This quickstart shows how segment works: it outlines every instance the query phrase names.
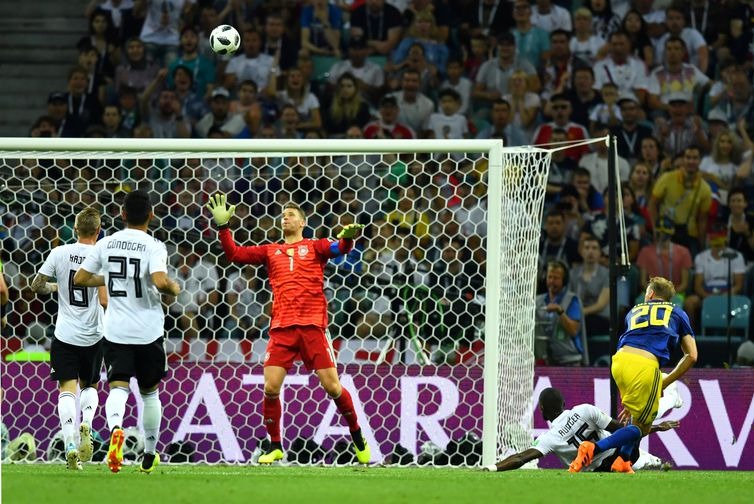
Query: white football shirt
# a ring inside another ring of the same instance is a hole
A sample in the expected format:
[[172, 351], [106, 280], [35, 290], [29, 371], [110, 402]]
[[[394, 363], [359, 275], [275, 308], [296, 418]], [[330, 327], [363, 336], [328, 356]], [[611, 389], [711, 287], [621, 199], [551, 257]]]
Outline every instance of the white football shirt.
[[[567, 466], [573, 461], [577, 454], [578, 447], [581, 442], [587, 440], [595, 442], [610, 435], [605, 429], [612, 419], [595, 406], [587, 404], [580, 404], [570, 410], [566, 410], [557, 417], [551, 424], [550, 429], [535, 440], [532, 447], [544, 455], [553, 453]], [[594, 471], [607, 458], [614, 453], [613, 449], [595, 455], [591, 464], [582, 470], [586, 471]]]
[[58, 289], [58, 312], [55, 324], [55, 338], [65, 343], [77, 346], [91, 346], [101, 339], [103, 335], [103, 310], [99, 302], [98, 289], [74, 286], [72, 277], [93, 249], [93, 245], [74, 243], [56, 247], [51, 251], [40, 269], [39, 273], [48, 277], [57, 279]]
[[108, 306], [104, 319], [105, 337], [108, 341], [124, 344], [149, 344], [164, 335], [164, 315], [160, 295], [151, 279], [152, 274], [158, 272], [167, 272], [167, 252], [164, 243], [140, 230], [126, 229], [99, 240], [81, 267], [90, 272], [104, 274], [109, 297]]

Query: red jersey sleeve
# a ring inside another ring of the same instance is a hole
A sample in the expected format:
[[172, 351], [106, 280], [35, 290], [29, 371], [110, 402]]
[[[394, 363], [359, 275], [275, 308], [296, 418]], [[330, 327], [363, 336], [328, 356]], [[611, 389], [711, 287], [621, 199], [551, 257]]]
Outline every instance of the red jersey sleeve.
[[226, 256], [231, 262], [246, 264], [267, 264], [267, 245], [257, 246], [238, 246], [235, 242], [229, 229], [226, 228], [219, 231], [219, 235], [222, 246]]

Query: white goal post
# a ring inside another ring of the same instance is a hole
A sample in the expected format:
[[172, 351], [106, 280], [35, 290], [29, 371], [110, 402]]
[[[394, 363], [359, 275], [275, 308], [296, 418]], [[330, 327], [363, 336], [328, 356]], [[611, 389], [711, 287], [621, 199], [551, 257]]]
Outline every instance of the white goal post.
[[[475, 329], [484, 337], [481, 347], [454, 342], [457, 359], [449, 364], [440, 357], [443, 340], [437, 341], [431, 327], [436, 308], [445, 301], [428, 287], [426, 297], [415, 304], [403, 297], [402, 309], [408, 314], [407, 335], [418, 336], [419, 346], [399, 345], [402, 333], [353, 341], [343, 337], [340, 353], [347, 361], [339, 371], [353, 377], [343, 384], [368, 389], [376, 383], [385, 401], [412, 401], [415, 413], [398, 412], [382, 419], [388, 428], [372, 417], [370, 429], [378, 444], [413, 444], [408, 451], [418, 455], [423, 441], [441, 445], [480, 424], [476, 417], [481, 408], [482, 458], [471, 463], [491, 464], [504, 455], [531, 445], [534, 325], [537, 253], [551, 151], [534, 147], [503, 147], [501, 140], [264, 140], [0, 138], [0, 211], [13, 213], [33, 226], [38, 219], [53, 229], [71, 215], [51, 215], [113, 200], [112, 193], [138, 186], [133, 166], [143, 166], [150, 187], [159, 199], [169, 201], [157, 225], [181, 227], [180, 221], [196, 201], [183, 200], [174, 191], [191, 187], [181, 169], [193, 158], [206, 175], [194, 186], [222, 190], [226, 183], [254, 208], [273, 211], [278, 201], [264, 201], [251, 181], [239, 191], [236, 181], [256, 169], [255, 159], [274, 170], [287, 170], [287, 159], [305, 167], [299, 172], [309, 176], [308, 167], [314, 166], [313, 186], [293, 185], [298, 194], [321, 190], [323, 206], [329, 195], [373, 195], [374, 205], [387, 202], [394, 192], [411, 195], [405, 187], [370, 185], [369, 178], [394, 181], [407, 176], [424, 199], [416, 205], [429, 215], [427, 230], [456, 227], [468, 245], [468, 262], [484, 258], [487, 267], [478, 297], [464, 302], [480, 304], [484, 325]], [[202, 341], [203, 356], [226, 347], [226, 339], [214, 332], [192, 338], [193, 325], [182, 326], [177, 315], [175, 377], [197, 385], [189, 391], [177, 388], [162, 400], [190, 403], [170, 405], [162, 426], [170, 433], [162, 442], [199, 438], [204, 430], [184, 417], [190, 413], [217, 425], [223, 416], [210, 408], [210, 396], [223, 396], [225, 387], [257, 386], [259, 361], [247, 358], [261, 348], [256, 340], [249, 342], [248, 353], [238, 357], [210, 357], [203, 373], [185, 364], [203, 360], [192, 353], [196, 341]], [[30, 427], [43, 453], [54, 432], [54, 421], [36, 419], [35, 415], [52, 414], [56, 397], [42, 365], [3, 361], [3, 385], [9, 405], [3, 416], [14, 437]], [[42, 262], [19, 233], [6, 257], [6, 275], [21, 293], [30, 269], [38, 269]], [[463, 198], [453, 207], [433, 210], [431, 196], [448, 202], [457, 197], [462, 185], [486, 201], [485, 223], [473, 221], [474, 211], [462, 212]], [[247, 441], [233, 441], [219, 437], [206, 443], [218, 456], [207, 461], [243, 462], [250, 459]], [[257, 389], [219, 408], [229, 418], [246, 408], [256, 413], [260, 396]], [[299, 432], [325, 447], [336, 426], [324, 433], [315, 425], [306, 424]], [[380, 417], [390, 408], [356, 397], [354, 402], [370, 415]], [[238, 437], [259, 437], [257, 426], [245, 430], [230, 419], [227, 425]], [[218, 321], [213, 330], [223, 332], [223, 309], [212, 307], [204, 317]], [[307, 409], [311, 404], [292, 393], [283, 407]], [[362, 312], [379, 303], [365, 295], [371, 303], [356, 303], [359, 316], [355, 328], [369, 317]], [[38, 401], [48, 401], [45, 407], [16, 404], [31, 395]], [[17, 325], [6, 336], [26, 331], [20, 314]], [[247, 348], [229, 336], [236, 356]], [[211, 245], [218, 240], [209, 227], [203, 236]], [[368, 218], [367, 202], [359, 201], [363, 213], [353, 218]], [[439, 221], [447, 211], [462, 222]], [[431, 237], [419, 236], [415, 247], [431, 243]], [[396, 371], [380, 366], [387, 354]], [[316, 383], [303, 378], [296, 383], [317, 389]], [[187, 243], [197, 253], [192, 235], [175, 246]], [[96, 179], [101, 168], [107, 167], [108, 179]], [[438, 315], [443, 326], [452, 305]], [[57, 179], [50, 179], [49, 165], [58, 168]], [[292, 430], [300, 417], [285, 418]], [[453, 391], [444, 392], [446, 380], [455, 383]], [[327, 404], [320, 420], [332, 418]], [[380, 353], [380, 362], [363, 356]], [[390, 447], [377, 451], [384, 457], [390, 454]], [[42, 233], [47, 245], [58, 242]], [[432, 363], [420, 358], [425, 348]], [[223, 365], [235, 370], [225, 377]], [[132, 418], [136, 418], [140, 405], [135, 403]], [[215, 383], [206, 382], [208, 373], [215, 377]], [[32, 385], [47, 392], [25, 390]], [[244, 244], [254, 243], [251, 231]], [[415, 425], [413, 432], [405, 425], [411, 420]], [[484, 225], [486, 238], [476, 231]], [[231, 315], [235, 308], [223, 301]], [[238, 292], [237, 303], [247, 294]], [[370, 239], [381, 238], [377, 230]], [[234, 278], [244, 277], [233, 269]], [[252, 213], [247, 219], [262, 219]], [[14, 270], [14, 261], [24, 263]], [[319, 394], [311, 397], [325, 403]]]

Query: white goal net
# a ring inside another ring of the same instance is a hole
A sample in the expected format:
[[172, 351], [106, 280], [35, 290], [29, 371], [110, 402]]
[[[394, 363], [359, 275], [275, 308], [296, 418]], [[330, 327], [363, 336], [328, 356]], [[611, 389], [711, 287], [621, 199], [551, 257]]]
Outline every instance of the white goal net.
[[[271, 301], [266, 271], [226, 261], [205, 205], [209, 196], [222, 191], [238, 207], [230, 228], [240, 246], [280, 240], [279, 216], [286, 201], [299, 203], [308, 216], [305, 236], [333, 238], [345, 223], [358, 222], [367, 225], [351, 253], [327, 264], [324, 287], [329, 301], [329, 329], [343, 385], [350, 391], [374, 462], [477, 466], [531, 443], [535, 279], [539, 233], [550, 152], [535, 148], [503, 148], [499, 140], [418, 141], [298, 140], [247, 141], [217, 140], [0, 139], [0, 235], [5, 276], [11, 292], [2, 339], [2, 419], [8, 444], [3, 446], [4, 460], [54, 460], [62, 455], [57, 412], [57, 391], [44, 358], [52, 336], [57, 306], [55, 295], [35, 295], [28, 286], [52, 247], [74, 241], [74, 214], [91, 205], [102, 211], [104, 234], [121, 230], [120, 206], [126, 193], [141, 188], [151, 193], [155, 216], [149, 231], [168, 246], [170, 276], [179, 280], [183, 293], [165, 308], [169, 373], [162, 385], [163, 421], [158, 450], [172, 462], [252, 463], [266, 433], [262, 422], [263, 368]], [[348, 428], [312, 373], [298, 364], [290, 371], [281, 394], [283, 443], [290, 463], [349, 463], [354, 457], [348, 450]], [[140, 397], [133, 381], [124, 426], [130, 428], [126, 454], [139, 451]], [[105, 376], [99, 385], [100, 407], [92, 428], [105, 440], [108, 435], [104, 414]]]

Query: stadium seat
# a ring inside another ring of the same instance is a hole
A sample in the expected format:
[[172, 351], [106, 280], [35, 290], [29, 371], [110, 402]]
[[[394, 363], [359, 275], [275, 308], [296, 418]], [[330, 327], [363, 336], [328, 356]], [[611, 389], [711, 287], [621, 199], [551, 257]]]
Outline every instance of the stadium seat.
[[314, 55], [316, 56], [312, 56], [313, 70], [312, 80], [324, 82], [328, 80], [329, 75], [333, 65], [339, 61], [338, 59], [333, 56]]
[[[701, 338], [718, 339], [725, 336], [724, 332], [719, 331], [727, 329], [728, 319], [728, 297], [725, 295], [715, 295], [705, 298], [702, 307], [701, 334]], [[735, 295], [731, 297], [731, 304], [734, 315], [731, 321], [731, 329], [743, 330], [743, 339], [748, 339], [749, 335], [749, 319], [751, 308], [751, 300], [747, 296]], [[738, 334], [733, 336], [736, 341], [742, 340], [741, 334]], [[707, 334], [710, 329], [717, 330], [715, 335]]]

